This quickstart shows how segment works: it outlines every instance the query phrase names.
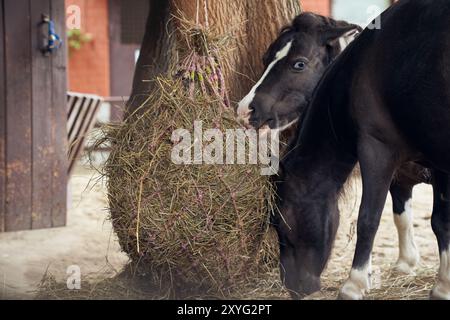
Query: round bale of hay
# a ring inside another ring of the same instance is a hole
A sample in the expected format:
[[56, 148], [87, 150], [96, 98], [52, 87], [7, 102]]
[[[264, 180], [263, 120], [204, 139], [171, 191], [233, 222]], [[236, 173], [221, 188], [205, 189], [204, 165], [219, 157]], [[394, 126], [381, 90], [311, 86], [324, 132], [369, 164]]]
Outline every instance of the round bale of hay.
[[197, 165], [175, 164], [172, 160], [172, 151], [177, 141], [173, 141], [172, 135], [175, 130], [182, 129], [193, 132], [194, 121], [202, 121], [203, 131], [211, 127], [224, 131], [241, 127], [237, 121], [231, 108], [225, 108], [222, 101], [196, 95], [195, 99], [190, 98], [181, 79], [157, 78], [157, 88], [142, 107], [140, 114], [129, 118], [125, 123], [110, 129], [107, 134], [107, 140], [112, 144], [112, 151], [104, 169], [107, 180], [109, 205], [112, 222], [122, 248], [138, 266], [138, 270], [145, 270], [155, 281], [179, 290], [189, 289], [206, 294], [226, 296], [232, 291], [254, 280], [258, 275], [276, 267], [278, 258], [277, 243], [269, 233], [269, 221], [273, 197], [272, 184], [267, 176], [262, 176], [259, 165], [205, 164]]

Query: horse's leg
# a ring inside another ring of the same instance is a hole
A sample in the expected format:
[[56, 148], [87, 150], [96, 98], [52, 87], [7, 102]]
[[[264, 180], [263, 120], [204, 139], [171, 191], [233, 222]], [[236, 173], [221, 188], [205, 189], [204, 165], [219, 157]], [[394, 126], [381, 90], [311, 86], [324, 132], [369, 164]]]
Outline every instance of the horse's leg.
[[413, 270], [420, 258], [414, 239], [413, 217], [411, 201], [412, 197], [412, 191], [414, 184], [409, 183], [401, 174], [391, 183], [390, 190], [393, 204], [394, 220], [398, 232], [399, 252], [399, 256], [395, 266], [396, 270], [402, 273], [409, 274], [414, 274]]
[[433, 179], [433, 194], [434, 196], [432, 218], [432, 228], [437, 238], [440, 256], [440, 267], [436, 284], [432, 290], [430, 297], [433, 299], [441, 299], [450, 300], [450, 175], [440, 172], [435, 172]]
[[395, 158], [392, 152], [381, 142], [372, 138], [368, 137], [360, 141], [358, 148], [358, 156], [360, 163], [361, 172], [363, 187], [362, 201], [360, 205], [357, 228], [357, 240], [355, 253], [351, 271], [349, 277], [341, 289], [339, 294], [339, 298], [344, 299], [362, 299], [364, 295], [370, 288], [370, 260], [373, 243], [378, 227], [392, 177], [396, 167]]

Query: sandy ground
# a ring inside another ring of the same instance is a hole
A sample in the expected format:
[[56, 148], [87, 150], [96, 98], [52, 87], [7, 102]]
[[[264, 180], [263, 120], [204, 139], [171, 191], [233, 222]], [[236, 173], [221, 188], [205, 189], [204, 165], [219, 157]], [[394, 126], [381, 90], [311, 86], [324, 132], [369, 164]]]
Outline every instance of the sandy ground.
[[[421, 261], [418, 267], [429, 268], [437, 265], [439, 261], [437, 243], [431, 228], [432, 190], [431, 185], [421, 184], [415, 187], [413, 193], [413, 202], [414, 224], [415, 237], [421, 257]], [[355, 179], [351, 184], [344, 200], [341, 204], [341, 223], [337, 242], [335, 246], [333, 257], [330, 263], [332, 265], [334, 261], [347, 261], [341, 265], [350, 267], [356, 240], [356, 222], [362, 189], [360, 179]], [[389, 193], [383, 213], [381, 223], [376, 236], [373, 254], [373, 262], [374, 268], [391, 263], [395, 263], [398, 256], [398, 245], [397, 232], [393, 221], [392, 204], [391, 198]], [[350, 236], [352, 238], [350, 242], [348, 240]]]
[[[82, 276], [106, 270], [106, 273], [121, 270], [128, 260], [126, 255], [122, 253], [111, 229], [111, 225], [107, 219], [105, 189], [102, 183], [89, 183], [95, 176], [95, 172], [79, 165], [70, 182], [71, 202], [68, 214], [68, 226], [64, 228], [0, 234], [0, 298], [19, 298], [24, 299], [33, 298], [37, 286], [47, 270], [59, 281], [65, 282], [68, 276], [66, 273], [69, 266], [76, 265], [80, 267]], [[361, 188], [359, 179], [355, 179], [351, 184], [341, 205], [341, 223], [333, 255], [324, 276], [336, 280], [334, 291], [338, 288], [350, 268], [355, 240], [355, 220], [359, 203]], [[432, 204], [432, 194], [431, 187], [426, 185], [418, 185], [414, 191], [413, 207], [415, 215], [415, 230], [417, 242], [422, 258], [419, 270], [436, 269], [438, 264], [437, 245], [430, 226], [430, 216]], [[383, 214], [382, 221], [376, 240], [373, 257], [373, 267], [376, 275], [386, 271], [396, 260], [398, 253], [397, 236], [392, 217], [392, 205], [389, 197]]]
[[[428, 278], [433, 278], [439, 266], [438, 248], [435, 236], [431, 228], [432, 186], [424, 184], [420, 184], [413, 189], [413, 197], [414, 229], [416, 242], [421, 259], [416, 269], [417, 278], [409, 277], [410, 292], [414, 291], [414, 281], [420, 282], [426, 279], [429, 283], [421, 288], [427, 287], [427, 292], [420, 293], [420, 298], [428, 298], [428, 289], [435, 283]], [[339, 288], [346, 278], [351, 267], [356, 240], [356, 222], [362, 188], [360, 179], [355, 177], [350, 184], [345, 196], [340, 205], [341, 215], [341, 222], [332, 256], [325, 271], [324, 277], [335, 279], [335, 296]], [[384, 290], [389, 285], [388, 281], [394, 282], [397, 275], [392, 272], [398, 257], [398, 238], [393, 218], [391, 197], [389, 193], [375, 241], [372, 258], [372, 285], [374, 289], [379, 289], [382, 285]], [[395, 288], [386, 291], [397, 291], [401, 292], [401, 288]], [[401, 298], [396, 292], [393, 296], [397, 299]], [[376, 298], [380, 297], [378, 292]]]
[[126, 255], [122, 253], [112, 231], [111, 225], [107, 219], [105, 187], [100, 183], [96, 183], [90, 179], [95, 179], [95, 172], [80, 165], [70, 179], [70, 196], [67, 227], [45, 230], [41, 230], [0, 234], [0, 298], [32, 298], [35, 293], [36, 287], [47, 270], [59, 280], [64, 281], [69, 276], [65, 273], [72, 264], [80, 267], [81, 277], [86, 274], [96, 273], [106, 269], [119, 271], [128, 260]]

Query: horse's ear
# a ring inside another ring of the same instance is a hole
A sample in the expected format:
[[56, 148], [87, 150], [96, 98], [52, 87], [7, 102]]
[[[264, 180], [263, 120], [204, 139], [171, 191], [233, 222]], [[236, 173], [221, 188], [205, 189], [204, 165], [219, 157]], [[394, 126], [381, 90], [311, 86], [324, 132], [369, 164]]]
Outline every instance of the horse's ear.
[[345, 37], [343, 42], [347, 44], [351, 42], [356, 35], [363, 30], [360, 26], [340, 21], [337, 21], [335, 25], [328, 26], [322, 33], [324, 45], [328, 48], [329, 56], [329, 60], [334, 60], [340, 53], [343, 49], [341, 46], [340, 38]]
[[354, 33], [362, 31], [361, 27], [357, 25], [351, 24], [345, 24], [347, 25], [339, 26], [335, 26], [327, 28], [323, 33], [323, 39], [326, 45], [332, 45], [339, 42], [339, 38], [340, 38], [346, 34], [353, 30], [356, 32]]

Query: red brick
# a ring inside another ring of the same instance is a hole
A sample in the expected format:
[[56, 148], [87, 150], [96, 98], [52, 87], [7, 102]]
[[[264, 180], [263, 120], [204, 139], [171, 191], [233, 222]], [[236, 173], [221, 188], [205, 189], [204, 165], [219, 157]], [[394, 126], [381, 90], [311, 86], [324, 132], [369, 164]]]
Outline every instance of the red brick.
[[79, 92], [97, 94], [103, 96], [110, 96], [110, 71], [109, 48], [108, 17], [108, 0], [66, 0], [66, 6], [73, 5], [78, 5], [81, 10], [81, 31], [91, 34], [93, 37], [92, 41], [86, 44], [78, 51], [74, 50], [70, 54], [68, 66], [68, 72], [69, 90]]
[[[73, 4], [79, 6], [81, 10], [81, 25], [82, 31], [92, 34], [93, 38], [92, 42], [86, 44], [78, 51], [73, 51], [69, 58], [68, 69], [69, 90], [80, 92], [97, 94], [103, 96], [110, 96], [110, 71], [109, 48], [108, 19], [108, 0], [66, 0], [66, 7]], [[330, 0], [300, 0], [303, 10], [317, 13], [326, 16], [330, 16]]]
[[313, 12], [321, 15], [328, 16], [330, 15], [331, 11], [330, 0], [300, 0], [302, 7], [303, 11]]

